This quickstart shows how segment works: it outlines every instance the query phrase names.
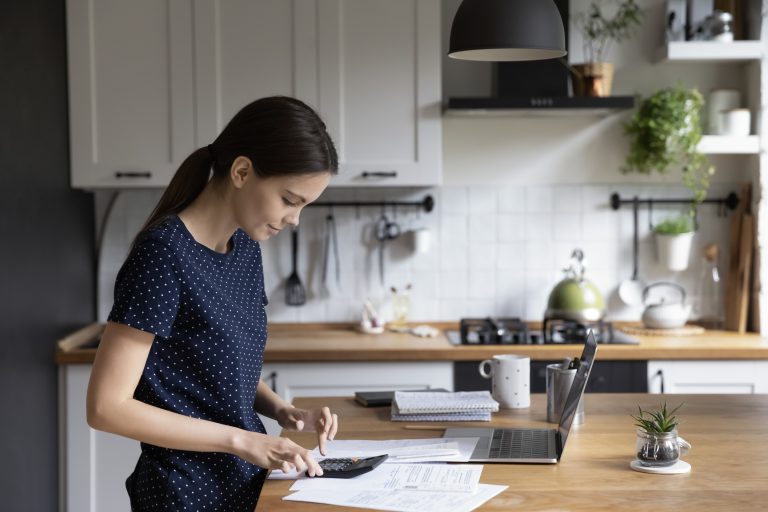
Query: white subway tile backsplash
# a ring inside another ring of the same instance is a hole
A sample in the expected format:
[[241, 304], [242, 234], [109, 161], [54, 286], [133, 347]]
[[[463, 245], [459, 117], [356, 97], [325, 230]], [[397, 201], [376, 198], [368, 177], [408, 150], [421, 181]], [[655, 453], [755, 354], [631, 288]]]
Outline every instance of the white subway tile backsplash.
[[479, 243], [474, 243], [469, 246], [469, 268], [473, 270], [495, 270], [497, 267], [497, 254], [496, 250], [497, 246], [495, 243], [485, 242], [477, 242]]
[[551, 241], [553, 237], [553, 218], [551, 213], [537, 213], [533, 214], [525, 214], [525, 241]]
[[494, 271], [472, 270], [469, 274], [469, 290], [468, 297], [471, 299], [484, 299], [493, 303], [496, 293], [496, 274]]
[[554, 213], [580, 213], [582, 210], [582, 192], [580, 186], [572, 185], [560, 186], [554, 187]]
[[484, 187], [474, 186], [469, 188], [469, 212], [472, 214], [492, 214], [497, 212], [497, 199], [496, 188], [492, 187]]
[[440, 298], [455, 299], [465, 299], [468, 295], [468, 272], [465, 270], [456, 270], [454, 271], [445, 271], [441, 272], [439, 280], [438, 291]]
[[576, 212], [577, 213], [558, 213], [553, 216], [554, 239], [557, 241], [563, 241], [578, 242], [582, 240], [582, 219], [580, 213]]
[[449, 246], [444, 249], [441, 253], [440, 269], [444, 271], [461, 270], [466, 271], [468, 268], [468, 260], [469, 246], [462, 245], [453, 247]]
[[525, 240], [525, 214], [499, 214], [497, 217], [497, 240], [500, 242], [515, 242]]
[[[386, 212], [401, 225], [404, 235], [384, 245], [385, 282], [379, 279], [379, 247], [373, 228], [382, 211], [377, 208], [338, 208], [334, 211], [340, 248], [341, 286], [336, 285], [334, 262], [330, 263], [328, 284], [322, 281], [327, 208], [306, 208], [301, 219], [299, 274], [307, 290], [309, 300], [302, 308], [284, 305], [284, 283], [291, 270], [290, 233], [286, 232], [262, 244], [269, 319], [273, 322], [359, 321], [362, 300], [368, 296], [384, 309], [389, 308], [390, 286], [402, 287], [411, 281], [412, 321], [456, 321], [463, 316], [521, 316], [529, 320], [542, 319], [549, 291], [560, 278], [574, 248], [581, 248], [585, 253], [588, 278], [597, 284], [606, 296], [611, 317], [638, 321], [640, 312], [621, 306], [615, 295], [616, 284], [632, 275], [632, 205], [622, 205], [618, 212], [609, 207], [609, 194], [617, 191], [623, 198], [686, 197], [690, 194], [679, 185], [639, 184], [534, 185], [513, 184], [500, 186], [453, 186], [431, 189], [332, 189], [323, 194], [323, 200], [418, 200], [431, 193], [436, 199], [436, 209], [430, 214], [406, 208]], [[718, 217], [716, 206], [704, 205], [699, 208], [699, 230], [694, 241], [694, 251], [688, 271], [672, 274], [656, 262], [653, 238], [649, 230], [649, 220], [656, 224], [679, 209], [655, 206], [650, 219], [647, 205], [639, 209], [639, 276], [647, 283], [663, 279], [678, 282], [693, 296], [699, 275], [702, 247], [712, 241], [721, 247], [721, 272], [726, 272], [730, 216]], [[115, 277], [129, 250], [130, 244], [159, 198], [160, 191], [122, 191], [114, 206], [104, 234], [99, 272], [99, 321], [104, 321], [112, 305], [112, 291]], [[428, 253], [415, 253], [409, 230], [426, 226], [432, 234], [432, 247]], [[713, 186], [710, 196], [723, 196], [739, 186], [721, 182]]]
[[497, 219], [494, 214], [472, 214], [469, 218], [469, 234], [468, 239], [470, 243], [479, 242], [495, 242], [497, 239]]
[[524, 187], [516, 186], [505, 186], [498, 189], [497, 200], [498, 205], [497, 206], [498, 212], [503, 214], [512, 213], [522, 213], [526, 211], [526, 190]]
[[551, 214], [553, 211], [554, 187], [544, 186], [534, 186], [526, 189], [525, 195], [526, 207], [526, 212], [531, 213]]
[[441, 226], [440, 237], [444, 245], [464, 245], [468, 243], [468, 218], [466, 214], [462, 215], [454, 214], [443, 214], [441, 221]]
[[441, 189], [441, 210], [442, 214], [465, 214], [469, 212], [468, 201], [468, 191], [466, 187], [445, 187]]

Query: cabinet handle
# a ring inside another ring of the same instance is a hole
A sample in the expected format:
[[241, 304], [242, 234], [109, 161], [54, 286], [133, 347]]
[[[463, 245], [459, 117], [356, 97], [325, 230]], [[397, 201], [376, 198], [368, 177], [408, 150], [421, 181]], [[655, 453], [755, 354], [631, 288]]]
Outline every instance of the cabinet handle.
[[371, 178], [397, 178], [397, 171], [364, 171], [361, 173], [361, 177], [366, 179]]
[[277, 391], [276, 380], [278, 375], [276, 371], [272, 371], [265, 380], [269, 381], [269, 384], [272, 391], [276, 393]]
[[116, 178], [152, 178], [152, 173], [148, 171], [117, 171], [114, 173]]
[[658, 377], [660, 380], [660, 390], [661, 394], [665, 394], [665, 387], [663, 370], [662, 369], [658, 369], [656, 373], [655, 372], [654, 377]]

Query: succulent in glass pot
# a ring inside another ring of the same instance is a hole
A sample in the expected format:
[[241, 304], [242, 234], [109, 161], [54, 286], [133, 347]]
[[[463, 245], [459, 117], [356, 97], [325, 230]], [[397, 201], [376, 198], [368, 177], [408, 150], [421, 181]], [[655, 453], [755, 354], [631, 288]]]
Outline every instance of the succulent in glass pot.
[[633, 417], [636, 421], [637, 430], [636, 455], [639, 462], [644, 466], [661, 467], [673, 465], [690, 449], [691, 445], [686, 441], [678, 436], [677, 428], [678, 422], [674, 414], [682, 404], [671, 410], [667, 410], [667, 405], [665, 401], [660, 409], [652, 411], [645, 411], [638, 406], [639, 414]]

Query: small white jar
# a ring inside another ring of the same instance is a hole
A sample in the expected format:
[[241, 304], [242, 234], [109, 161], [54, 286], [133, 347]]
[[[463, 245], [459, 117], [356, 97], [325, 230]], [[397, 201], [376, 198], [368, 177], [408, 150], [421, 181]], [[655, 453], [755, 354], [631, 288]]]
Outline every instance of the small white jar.
[[722, 110], [721, 115], [720, 124], [722, 128], [722, 134], [730, 136], [748, 136], [751, 131], [751, 113], [749, 109], [743, 108], [737, 108], [739, 109]]

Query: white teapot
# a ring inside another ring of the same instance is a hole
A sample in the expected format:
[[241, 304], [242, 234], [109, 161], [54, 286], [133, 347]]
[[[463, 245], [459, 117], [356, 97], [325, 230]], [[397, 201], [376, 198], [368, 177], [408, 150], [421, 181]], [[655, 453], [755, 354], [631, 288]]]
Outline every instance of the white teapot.
[[[659, 329], [671, 329], [681, 327], [685, 325], [691, 312], [691, 305], [685, 303], [686, 294], [684, 289], [680, 286], [674, 283], [668, 282], [658, 282], [650, 285], [645, 288], [643, 294], [643, 301], [646, 307], [642, 316], [642, 322], [646, 328]], [[650, 290], [658, 286], [664, 286], [676, 289], [680, 295], [680, 301], [669, 301], [665, 298], [661, 298], [659, 302], [648, 304], [648, 295]]]

